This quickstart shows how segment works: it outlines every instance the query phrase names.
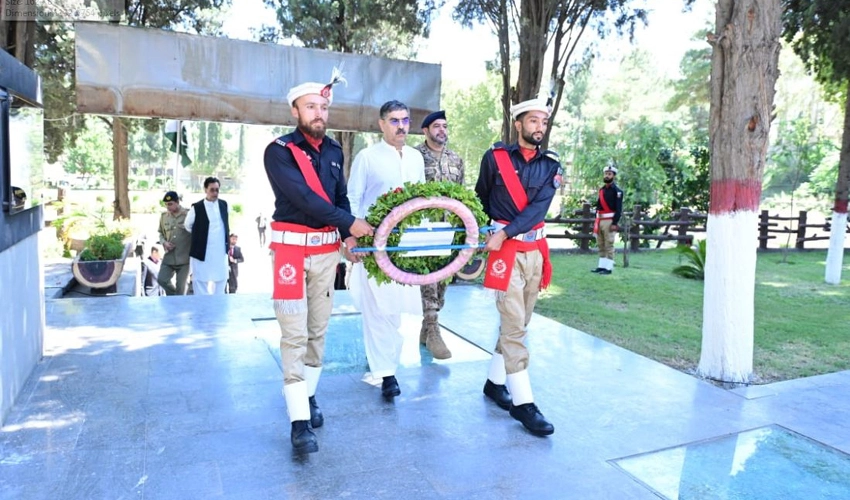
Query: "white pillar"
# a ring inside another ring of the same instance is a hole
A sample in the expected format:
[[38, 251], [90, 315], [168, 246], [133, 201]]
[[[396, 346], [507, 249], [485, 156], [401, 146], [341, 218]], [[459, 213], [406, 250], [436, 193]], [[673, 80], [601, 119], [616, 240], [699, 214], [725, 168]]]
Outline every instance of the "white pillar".
[[711, 379], [729, 382], [745, 383], [750, 381], [752, 375], [754, 327], [754, 293], [757, 252], [757, 240], [755, 232], [758, 225], [758, 215], [756, 211], [739, 211], [720, 214], [709, 214], [707, 225], [707, 242], [703, 310], [702, 345], [698, 374]]
[[843, 213], [833, 212], [830, 235], [830, 242], [826, 261], [825, 278], [825, 283], [836, 285], [840, 284], [842, 271], [844, 250], [845, 236], [847, 221], [847, 212]]

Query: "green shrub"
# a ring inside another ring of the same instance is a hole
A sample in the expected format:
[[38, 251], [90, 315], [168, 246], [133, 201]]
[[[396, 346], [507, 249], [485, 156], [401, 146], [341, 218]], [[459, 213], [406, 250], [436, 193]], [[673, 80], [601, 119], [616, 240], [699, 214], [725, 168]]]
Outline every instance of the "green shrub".
[[706, 254], [706, 240], [700, 240], [694, 247], [682, 246], [676, 247], [676, 252], [680, 254], [680, 258], [684, 258], [688, 263], [678, 266], [672, 270], [673, 274], [684, 278], [698, 280], [704, 280], [704, 270]]
[[123, 258], [125, 234], [121, 231], [111, 231], [113, 232], [97, 234], [90, 236], [86, 243], [86, 247], [81, 253], [79, 259], [81, 261], [112, 260], [117, 260]]

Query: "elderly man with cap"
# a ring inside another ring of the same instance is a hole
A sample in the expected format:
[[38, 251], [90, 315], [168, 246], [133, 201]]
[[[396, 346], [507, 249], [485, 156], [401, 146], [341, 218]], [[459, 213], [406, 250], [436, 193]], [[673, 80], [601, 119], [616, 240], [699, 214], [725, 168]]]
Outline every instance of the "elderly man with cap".
[[[185, 295], [190, 268], [191, 233], [186, 229], [185, 224], [189, 209], [181, 207], [178, 194], [174, 191], [168, 191], [163, 198], [167, 210], [161, 214], [159, 226], [159, 243], [166, 252], [161, 261], [157, 281], [165, 291], [167, 295]], [[176, 287], [171, 282], [176, 272]]]
[[[400, 332], [402, 313], [421, 314], [420, 294], [414, 287], [391, 283], [379, 285], [374, 279], [369, 277], [361, 262], [353, 266], [350, 283], [352, 296], [361, 313], [365, 352], [373, 381], [382, 380], [381, 393], [383, 398], [391, 400], [402, 393], [395, 375], [400, 361], [403, 338]], [[354, 159], [348, 185], [349, 196], [353, 213], [360, 217], [365, 217], [370, 206], [384, 193], [401, 187], [407, 182], [425, 182], [423, 157], [419, 152], [405, 143], [410, 125], [410, 114], [408, 106], [396, 100], [391, 100], [383, 104], [379, 112], [378, 124], [383, 133], [381, 140], [359, 152]], [[346, 240], [346, 257], [354, 263], [360, 259], [349, 252], [357, 242]]]
[[561, 180], [561, 167], [557, 153], [540, 150], [550, 115], [550, 103], [544, 99], [532, 99], [512, 106], [510, 110], [518, 136], [517, 144], [507, 145], [498, 142], [484, 154], [475, 190], [494, 226], [493, 232], [486, 238], [485, 251], [489, 251], [484, 286], [496, 291], [496, 304], [500, 317], [499, 337], [495, 347], [483, 393], [535, 435], [542, 436], [553, 434], [554, 426], [547, 421], [534, 403], [528, 371], [529, 354], [525, 344], [527, 329], [540, 290], [549, 286], [552, 270], [544, 230], [544, 219]]
[[[426, 140], [416, 148], [423, 154], [426, 181], [436, 182], [445, 181], [463, 184], [464, 176], [464, 167], [463, 160], [455, 153], [447, 148], [448, 136], [448, 128], [445, 111], [441, 110], [428, 114], [420, 125]], [[420, 286], [423, 314], [423, 319], [420, 332], [420, 344], [425, 345], [435, 359], [447, 359], [451, 357], [451, 353], [441, 337], [438, 314], [443, 305], [446, 288], [446, 282], [441, 282], [429, 285]]]
[[323, 425], [324, 419], [316, 401], [315, 394], [322, 369], [326, 331], [332, 310], [335, 274], [340, 258], [340, 238], [354, 238], [373, 233], [373, 229], [365, 220], [356, 218], [351, 213], [343, 170], [343, 152], [338, 142], [326, 136], [328, 113], [333, 97], [332, 86], [344, 79], [335, 70], [330, 83], [309, 82], [293, 87], [286, 96], [297, 125], [296, 130], [277, 139], [267, 146], [264, 155], [264, 165], [275, 199], [270, 246], [273, 252], [274, 309], [281, 331], [280, 347], [284, 379], [283, 392], [291, 424], [291, 442], [296, 453], [310, 453], [318, 450], [317, 438], [312, 429]]
[[614, 264], [614, 238], [619, 229], [618, 223], [622, 213], [622, 204], [623, 192], [614, 181], [618, 172], [615, 164], [612, 160], [603, 170], [603, 178], [604, 186], [599, 190], [596, 205], [596, 218], [594, 226], [594, 232], [597, 238], [599, 258], [597, 268], [590, 271], [603, 275], [611, 275]]

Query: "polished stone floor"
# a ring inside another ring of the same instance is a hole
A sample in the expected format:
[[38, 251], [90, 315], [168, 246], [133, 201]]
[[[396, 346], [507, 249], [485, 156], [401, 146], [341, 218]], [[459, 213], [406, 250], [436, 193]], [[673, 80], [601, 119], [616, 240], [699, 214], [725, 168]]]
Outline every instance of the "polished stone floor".
[[537, 404], [557, 429], [549, 438], [536, 438], [480, 394], [498, 327], [491, 296], [476, 286], [452, 286], [441, 319], [454, 358], [439, 362], [417, 347], [418, 325], [412, 317], [404, 323], [406, 343], [398, 376], [403, 394], [392, 403], [385, 402], [367, 375], [357, 312], [346, 292], [338, 292], [328, 341], [327, 370], [316, 396], [325, 413], [325, 425], [317, 430], [320, 451], [302, 458], [291, 454], [288, 421], [282, 396], [276, 328], [266, 294], [148, 298], [121, 296], [48, 300], [44, 359], [35, 369], [0, 431], [0, 499], [244, 499], [407, 498], [492, 499], [531, 498], [623, 499], [692, 498], [847, 498], [847, 454], [850, 449], [850, 371], [729, 392], [535, 314], [530, 326], [531, 373]]

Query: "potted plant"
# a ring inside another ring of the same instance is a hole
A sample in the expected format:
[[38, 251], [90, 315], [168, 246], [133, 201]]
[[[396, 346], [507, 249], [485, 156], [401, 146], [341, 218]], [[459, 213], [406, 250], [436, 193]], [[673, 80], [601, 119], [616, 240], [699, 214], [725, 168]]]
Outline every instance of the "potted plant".
[[132, 248], [132, 243], [128, 238], [127, 230], [103, 230], [92, 235], [87, 239], [85, 248], [74, 259], [72, 263], [72, 271], [78, 283], [93, 289], [114, 288], [123, 270], [124, 263]]

